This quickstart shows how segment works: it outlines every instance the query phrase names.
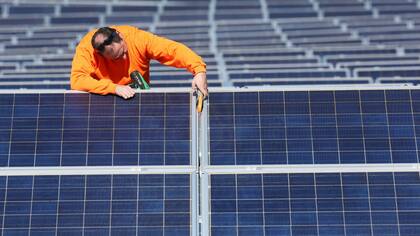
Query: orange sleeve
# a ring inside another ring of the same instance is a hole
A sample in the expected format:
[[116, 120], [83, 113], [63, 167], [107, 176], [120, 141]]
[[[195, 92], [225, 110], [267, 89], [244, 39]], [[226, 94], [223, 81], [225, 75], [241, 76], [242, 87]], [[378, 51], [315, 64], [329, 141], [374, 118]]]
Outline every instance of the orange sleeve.
[[95, 67], [93, 65], [92, 53], [86, 48], [81, 45], [79, 45], [76, 50], [72, 63], [71, 76], [71, 89], [85, 91], [99, 94], [103, 95], [110, 94], [115, 94], [116, 85], [111, 80], [105, 79], [98, 80], [93, 78], [91, 75], [95, 71]]
[[156, 60], [165, 65], [173, 66], [179, 68], [185, 68], [194, 75], [201, 72], [206, 72], [206, 65], [200, 56], [199, 56], [189, 48], [183, 44], [158, 36], [148, 32], [143, 32], [147, 36], [142, 36], [147, 38], [147, 43], [146, 47], [147, 53], [150, 57]]

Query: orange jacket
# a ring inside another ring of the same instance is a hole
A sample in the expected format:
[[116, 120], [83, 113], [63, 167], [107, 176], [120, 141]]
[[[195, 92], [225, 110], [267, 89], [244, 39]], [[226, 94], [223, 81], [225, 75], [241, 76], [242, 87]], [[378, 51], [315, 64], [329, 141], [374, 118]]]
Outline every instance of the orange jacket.
[[137, 70], [141, 73], [147, 82], [150, 82], [149, 73], [149, 63], [152, 58], [163, 64], [181, 68], [185, 68], [194, 75], [200, 72], [206, 72], [206, 66], [201, 57], [183, 44], [158, 36], [131, 26], [111, 26], [122, 34], [128, 48], [127, 58], [116, 61], [106, 59], [100, 54], [95, 52], [91, 44], [91, 39], [96, 29], [93, 30], [85, 35], [77, 46], [72, 63], [71, 76], [71, 89], [80, 90], [104, 95], [109, 93], [115, 94], [116, 84], [125, 85], [131, 83], [131, 79], [129, 75], [132, 71]]

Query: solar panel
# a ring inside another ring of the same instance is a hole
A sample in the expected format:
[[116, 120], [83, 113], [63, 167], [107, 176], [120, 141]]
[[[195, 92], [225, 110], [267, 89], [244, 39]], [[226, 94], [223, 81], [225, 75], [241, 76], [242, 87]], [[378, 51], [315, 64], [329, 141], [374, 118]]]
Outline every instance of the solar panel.
[[293, 91], [227, 92], [213, 93], [209, 100], [209, 119], [210, 165], [217, 165], [288, 164], [343, 164], [366, 163], [418, 163], [417, 129], [420, 119], [418, 112], [420, 94], [419, 90], [351, 90], [323, 91]]
[[211, 235], [248, 235], [252, 236], [263, 235], [416, 235], [420, 230], [420, 182], [419, 173], [397, 172], [384, 172], [380, 173], [341, 173], [291, 174], [248, 174], [226, 175], [211, 175]]
[[191, 157], [190, 150], [191, 143], [190, 120], [190, 93], [147, 93], [137, 94], [135, 98], [128, 100], [124, 100], [114, 96], [102, 96], [77, 93], [55, 94], [0, 94], [0, 166], [109, 166], [132, 165], [189, 165]]
[[190, 235], [191, 229], [191, 200], [190, 175], [186, 174], [170, 175], [157, 174], [159, 175], [88, 175], [60, 176], [18, 176], [0, 177], [0, 235], [139, 235]]

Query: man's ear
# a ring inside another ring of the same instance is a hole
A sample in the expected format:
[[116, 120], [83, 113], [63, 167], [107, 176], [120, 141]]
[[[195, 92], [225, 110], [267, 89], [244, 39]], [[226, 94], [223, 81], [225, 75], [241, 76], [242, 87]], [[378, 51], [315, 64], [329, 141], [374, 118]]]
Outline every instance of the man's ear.
[[117, 32], [118, 36], [122, 39], [124, 39], [123, 35], [118, 31]]

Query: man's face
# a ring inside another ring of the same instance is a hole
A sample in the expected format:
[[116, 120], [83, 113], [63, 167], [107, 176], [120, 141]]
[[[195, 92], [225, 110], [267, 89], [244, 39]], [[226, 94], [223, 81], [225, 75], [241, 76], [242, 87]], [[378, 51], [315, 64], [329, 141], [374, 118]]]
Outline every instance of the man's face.
[[[125, 58], [126, 52], [126, 47], [125, 43], [123, 39], [122, 39], [118, 42], [112, 42], [111, 44], [107, 45], [104, 46], [104, 50], [102, 52], [98, 52], [106, 58], [108, 59], [115, 60], [119, 60]], [[101, 34], [97, 36], [95, 40], [100, 43], [102, 43], [107, 40], [107, 39], [108, 38]]]

